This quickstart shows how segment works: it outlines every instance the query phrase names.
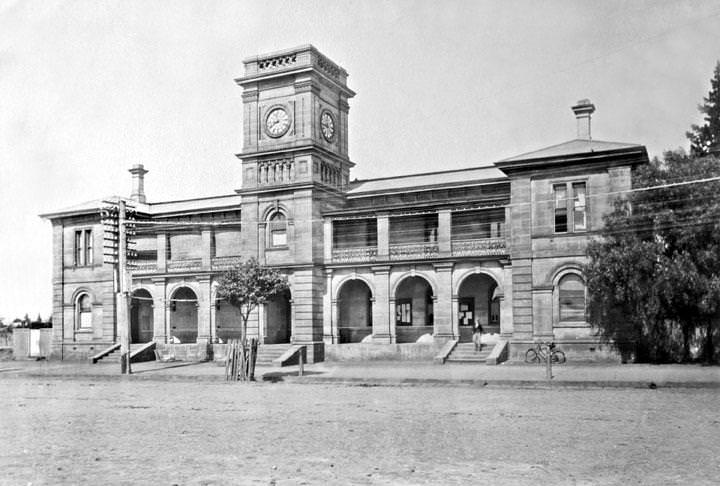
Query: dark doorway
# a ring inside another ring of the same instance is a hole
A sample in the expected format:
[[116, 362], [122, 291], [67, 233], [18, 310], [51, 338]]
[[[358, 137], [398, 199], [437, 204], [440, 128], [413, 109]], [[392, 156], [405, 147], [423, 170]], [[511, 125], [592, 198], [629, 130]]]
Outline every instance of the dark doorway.
[[361, 280], [357, 279], [346, 281], [342, 286], [338, 294], [337, 304], [338, 308], [338, 320], [339, 342], [346, 343], [361, 342], [364, 338], [372, 333], [372, 296], [371, 291], [367, 284]]
[[464, 279], [459, 289], [458, 296], [458, 323], [461, 342], [471, 342], [475, 322], [479, 322], [482, 327], [484, 333], [499, 333], [500, 324], [499, 317], [499, 301], [496, 297], [497, 284], [492, 277], [482, 274], [472, 274]]
[[153, 300], [151, 295], [146, 289], [139, 289], [132, 293], [131, 304], [131, 343], [145, 343], [150, 342], [153, 338]]
[[180, 343], [194, 343], [197, 341], [198, 329], [198, 306], [197, 297], [193, 290], [187, 287], [181, 287], [175, 291], [171, 298], [170, 305], [170, 335], [180, 340]]
[[418, 338], [424, 334], [434, 334], [434, 306], [432, 286], [422, 277], [414, 276], [403, 280], [397, 288], [395, 296], [395, 311], [396, 339], [397, 343], [409, 343], [416, 342]]
[[265, 306], [265, 321], [266, 323], [264, 341], [265, 344], [279, 344], [290, 343], [291, 333], [291, 294], [288, 289], [267, 302]]

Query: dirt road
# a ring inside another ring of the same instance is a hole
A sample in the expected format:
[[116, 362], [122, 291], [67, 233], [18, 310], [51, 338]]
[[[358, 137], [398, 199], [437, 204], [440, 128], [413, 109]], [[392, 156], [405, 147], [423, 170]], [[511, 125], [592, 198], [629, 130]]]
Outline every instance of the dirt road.
[[332, 385], [254, 384], [152, 381], [132, 382], [15, 378], [0, 381], [0, 484], [395, 484], [716, 484], [720, 473], [720, 416], [717, 412], [719, 393], [713, 390], [575, 390], [483, 389], [444, 387], [349, 387]]

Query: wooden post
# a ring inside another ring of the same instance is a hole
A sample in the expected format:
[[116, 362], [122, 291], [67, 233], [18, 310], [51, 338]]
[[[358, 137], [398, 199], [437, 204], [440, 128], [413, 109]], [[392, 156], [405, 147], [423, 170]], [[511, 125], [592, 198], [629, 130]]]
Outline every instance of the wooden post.
[[304, 348], [300, 348], [299, 353], [299, 363], [298, 376], [303, 376], [304, 374]]
[[546, 376], [547, 380], [551, 380], [552, 378], [552, 367], [551, 360], [552, 352], [552, 348], [550, 344], [547, 345], [546, 362]]
[[120, 199], [118, 202], [119, 209], [118, 218], [118, 253], [119, 291], [117, 300], [118, 310], [117, 316], [121, 345], [121, 374], [131, 374], [130, 351], [131, 332], [130, 331], [130, 298], [129, 291], [131, 286], [127, 264], [127, 239], [126, 216], [126, 202]]

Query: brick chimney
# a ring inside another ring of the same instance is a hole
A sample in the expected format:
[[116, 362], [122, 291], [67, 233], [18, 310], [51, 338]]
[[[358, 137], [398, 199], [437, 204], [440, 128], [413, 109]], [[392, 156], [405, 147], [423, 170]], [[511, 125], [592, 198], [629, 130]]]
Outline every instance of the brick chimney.
[[146, 203], [146, 197], [144, 191], [144, 176], [148, 171], [143, 168], [145, 167], [141, 164], [134, 164], [129, 171], [132, 175], [132, 192], [130, 197], [131, 199], [140, 203]]
[[572, 108], [577, 120], [577, 138], [584, 140], [591, 140], [591, 115], [595, 110], [595, 106], [587, 99], [582, 99], [574, 106]]

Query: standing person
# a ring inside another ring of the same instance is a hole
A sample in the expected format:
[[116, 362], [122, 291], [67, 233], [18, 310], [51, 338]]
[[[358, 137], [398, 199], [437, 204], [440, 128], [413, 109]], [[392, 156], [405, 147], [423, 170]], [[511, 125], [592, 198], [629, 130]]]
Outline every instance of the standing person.
[[478, 319], [475, 319], [474, 329], [473, 334], [473, 342], [475, 346], [475, 351], [477, 352], [481, 351], [482, 347], [482, 343], [481, 339], [483, 332], [483, 328]]

